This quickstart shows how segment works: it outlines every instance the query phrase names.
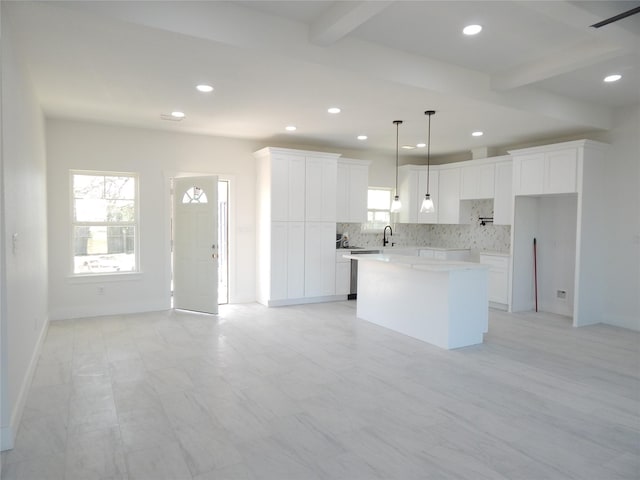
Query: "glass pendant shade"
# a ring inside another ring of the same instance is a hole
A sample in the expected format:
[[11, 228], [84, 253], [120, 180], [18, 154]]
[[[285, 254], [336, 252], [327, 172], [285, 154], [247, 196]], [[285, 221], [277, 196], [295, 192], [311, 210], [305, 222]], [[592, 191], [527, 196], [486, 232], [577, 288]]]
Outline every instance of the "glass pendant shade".
[[435, 210], [433, 201], [430, 197], [430, 194], [426, 194], [425, 197], [422, 202], [420, 209], [420, 213], [433, 213]]
[[398, 195], [396, 195], [393, 200], [391, 205], [390, 212], [395, 213], [399, 212], [401, 209], [402, 205]]

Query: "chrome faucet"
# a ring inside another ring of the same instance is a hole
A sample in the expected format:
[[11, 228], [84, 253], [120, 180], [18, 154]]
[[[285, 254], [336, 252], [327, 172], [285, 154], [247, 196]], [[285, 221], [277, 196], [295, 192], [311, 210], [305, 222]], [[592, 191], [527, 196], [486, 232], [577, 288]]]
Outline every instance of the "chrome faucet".
[[388, 228], [391, 236], [393, 235], [392, 227], [389, 225], [388, 225], [384, 227], [383, 234], [383, 247], [387, 245], [389, 242], [386, 237], [386, 232]]

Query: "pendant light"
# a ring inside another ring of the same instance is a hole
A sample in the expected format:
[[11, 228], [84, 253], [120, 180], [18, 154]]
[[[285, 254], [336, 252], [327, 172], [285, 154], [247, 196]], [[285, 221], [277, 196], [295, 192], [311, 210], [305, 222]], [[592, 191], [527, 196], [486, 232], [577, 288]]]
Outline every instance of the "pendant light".
[[426, 186], [427, 190], [424, 198], [421, 205], [420, 209], [420, 213], [431, 213], [435, 211], [435, 207], [433, 201], [430, 196], [429, 189], [430, 160], [430, 148], [431, 116], [437, 113], [433, 110], [425, 111], [425, 115], [427, 115], [429, 119], [428, 123], [427, 156], [427, 184]]
[[399, 198], [398, 191], [398, 167], [399, 145], [399, 125], [404, 122], [401, 120], [396, 120], [392, 122], [396, 125], [396, 170], [395, 191], [395, 195], [391, 206], [390, 213], [396, 213], [400, 211], [402, 206]]

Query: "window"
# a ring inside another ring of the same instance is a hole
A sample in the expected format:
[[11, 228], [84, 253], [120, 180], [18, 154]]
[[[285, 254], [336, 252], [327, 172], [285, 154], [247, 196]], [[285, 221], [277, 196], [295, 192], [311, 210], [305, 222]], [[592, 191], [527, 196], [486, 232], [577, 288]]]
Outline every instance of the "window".
[[391, 190], [382, 188], [370, 188], [368, 191], [368, 205], [367, 203], [368, 212], [367, 223], [363, 225], [363, 230], [376, 231], [382, 231], [390, 222]]
[[106, 274], [138, 271], [137, 237], [138, 233], [137, 190], [138, 186], [137, 175], [129, 173], [95, 172], [71, 172], [72, 198], [73, 273], [78, 275], [91, 274]]

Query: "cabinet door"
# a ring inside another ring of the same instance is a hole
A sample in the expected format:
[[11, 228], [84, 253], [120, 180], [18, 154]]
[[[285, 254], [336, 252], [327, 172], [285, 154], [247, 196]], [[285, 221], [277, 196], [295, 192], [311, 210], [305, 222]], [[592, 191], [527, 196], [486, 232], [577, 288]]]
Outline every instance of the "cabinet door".
[[336, 191], [337, 163], [335, 159], [330, 159], [307, 157], [305, 174], [306, 172], [305, 221], [335, 221], [336, 217]]
[[495, 164], [487, 164], [485, 165], [481, 165], [479, 169], [478, 182], [478, 199], [485, 199], [494, 198], [495, 194]]
[[356, 223], [363, 223], [367, 221], [367, 207], [368, 181], [369, 166], [351, 165], [349, 167], [350, 172], [349, 177], [348, 203], [349, 207], [349, 222]]
[[304, 222], [288, 222], [287, 241], [288, 252], [287, 259], [287, 298], [304, 298], [305, 244], [305, 233]]
[[287, 298], [287, 293], [288, 247], [288, 227], [287, 222], [271, 222], [271, 246], [270, 285], [269, 300], [282, 300]]
[[301, 156], [274, 155], [271, 160], [271, 217], [272, 221], [304, 221], [305, 188], [305, 159]]
[[427, 172], [426, 169], [419, 172], [418, 179], [418, 202], [416, 207], [417, 213], [417, 223], [437, 223], [438, 219], [439, 197], [438, 193], [439, 171], [430, 168], [429, 175], [429, 190], [430, 196], [434, 204], [434, 212], [428, 213], [421, 213], [420, 208], [425, 195], [427, 191], [426, 185], [427, 181]]
[[568, 149], [545, 153], [545, 189], [544, 193], [572, 193], [577, 191], [576, 185], [577, 183], [577, 148]]
[[289, 182], [288, 187], [289, 197], [288, 201], [289, 215], [288, 221], [305, 221], [305, 175], [306, 167], [304, 157], [292, 157], [289, 161]]
[[513, 200], [512, 189], [513, 176], [512, 171], [512, 162], [505, 162], [503, 163], [497, 163], [495, 167], [495, 185], [494, 208], [494, 225], [511, 225], [512, 219]]
[[513, 160], [517, 163], [517, 178], [514, 179], [517, 185], [516, 195], [535, 195], [544, 193], [544, 170], [545, 156], [542, 152], [537, 154], [525, 155], [517, 157]]
[[342, 223], [347, 223], [351, 221], [350, 216], [350, 195], [349, 191], [350, 181], [350, 170], [349, 165], [338, 163], [337, 167], [336, 188], [336, 221]]
[[439, 204], [438, 211], [438, 223], [445, 224], [459, 224], [460, 198], [460, 168], [452, 168], [450, 169], [443, 169], [439, 171], [439, 179], [438, 200]]
[[461, 168], [460, 195], [461, 200], [475, 199], [479, 198], [479, 178], [480, 166], [466, 166]]
[[305, 222], [305, 265], [304, 280], [305, 288], [305, 297], [316, 297], [321, 296], [334, 295], [335, 289], [335, 223], [327, 222]]

